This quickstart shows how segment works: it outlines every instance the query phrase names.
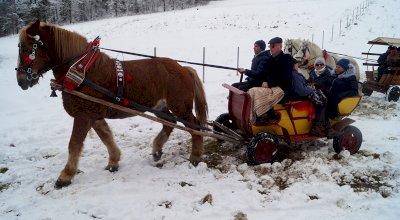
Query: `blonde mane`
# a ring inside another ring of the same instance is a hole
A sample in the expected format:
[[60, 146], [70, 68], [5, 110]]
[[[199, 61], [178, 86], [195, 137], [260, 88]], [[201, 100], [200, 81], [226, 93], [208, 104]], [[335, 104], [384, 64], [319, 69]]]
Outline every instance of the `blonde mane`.
[[75, 32], [73, 32], [57, 27], [53, 25], [48, 25], [54, 33], [55, 39], [55, 49], [62, 59], [67, 59], [77, 55], [85, 51], [88, 44], [87, 39], [84, 37]]
[[[79, 34], [78, 33], [69, 31], [58, 27], [54, 25], [43, 22], [40, 22], [40, 29], [48, 27], [50, 32], [54, 33], [55, 47], [56, 52], [60, 55], [61, 60], [69, 59], [85, 51], [88, 44], [87, 39]], [[29, 25], [22, 28], [19, 35], [20, 42], [26, 42], [28, 39], [27, 29], [32, 25]]]

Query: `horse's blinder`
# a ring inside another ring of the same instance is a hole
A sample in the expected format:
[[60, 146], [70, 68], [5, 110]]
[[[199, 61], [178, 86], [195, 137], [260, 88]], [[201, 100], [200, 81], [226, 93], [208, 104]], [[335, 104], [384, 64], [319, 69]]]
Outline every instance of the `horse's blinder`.
[[293, 54], [293, 49], [297, 51], [295, 51], [297, 54], [298, 50], [295, 46], [294, 46], [292, 41], [291, 40], [288, 42], [288, 46], [289, 45], [287, 49], [291, 56], [292, 55], [293, 56], [294, 52]]
[[[36, 51], [38, 47], [38, 45], [40, 46], [44, 46], [43, 42], [40, 40], [40, 36], [39, 35], [31, 36], [33, 35], [28, 35], [28, 37], [33, 38], [35, 41], [32, 45], [31, 53], [22, 60], [21, 45], [21, 43], [18, 43], [19, 50], [19, 54], [20, 62], [23, 63], [28, 63], [27, 67], [25, 69], [17, 67], [15, 70], [21, 72], [26, 73], [27, 77], [27, 80], [30, 81], [33, 79], [38, 79], [41, 75], [42, 77], [43, 73], [48, 71], [47, 67], [36, 73], [37, 72], [32, 72], [33, 63], [36, 58]], [[22, 48], [22, 52], [24, 52], [24, 48]]]

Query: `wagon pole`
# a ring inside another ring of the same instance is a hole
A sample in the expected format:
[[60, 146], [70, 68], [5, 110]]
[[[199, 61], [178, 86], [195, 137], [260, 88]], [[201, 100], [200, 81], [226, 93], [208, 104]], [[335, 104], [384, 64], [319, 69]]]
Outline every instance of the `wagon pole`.
[[[224, 69], [233, 70], [237, 71], [239, 69], [237, 68], [230, 67], [224, 66], [211, 64], [207, 64], [203, 63], [193, 62], [181, 60], [175, 60], [177, 59], [173, 60], [177, 62], [189, 64], [202, 66], [215, 68]], [[149, 55], [136, 53], [125, 51], [117, 50], [106, 48], [100, 47], [100, 49], [102, 49], [115, 52], [132, 55], [143, 57], [152, 58], [158, 58], [155, 56]]]
[[[71, 94], [84, 99], [116, 109], [134, 115], [142, 116], [143, 117], [153, 121], [158, 122], [164, 125], [186, 131], [193, 134], [212, 137], [223, 140], [235, 143], [242, 143], [243, 140], [240, 140], [227, 135], [221, 135], [209, 132], [205, 132], [182, 126], [166, 120], [153, 116], [147, 114], [133, 109], [116, 104], [109, 102], [103, 100], [95, 97], [90, 96], [75, 90], [61, 89], [61, 91]], [[51, 82], [51, 86], [56, 88], [60, 86], [59, 85]]]
[[374, 59], [369, 59], [365, 58], [357, 57], [344, 54], [332, 52], [333, 51], [326, 51], [329, 53], [338, 55], [345, 56], [360, 60], [367, 61], [371, 61]]

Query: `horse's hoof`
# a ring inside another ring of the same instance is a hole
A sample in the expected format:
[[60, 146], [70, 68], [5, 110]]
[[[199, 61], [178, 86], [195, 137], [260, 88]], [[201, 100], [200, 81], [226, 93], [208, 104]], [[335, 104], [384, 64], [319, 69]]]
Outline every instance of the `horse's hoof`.
[[194, 166], [196, 167], [201, 161], [201, 157], [193, 156], [192, 155], [189, 159], [190, 163]]
[[161, 152], [163, 151], [159, 151], [154, 153], [153, 154], [153, 160], [155, 161], [159, 161], [160, 160], [163, 153]]
[[198, 166], [199, 162], [200, 161], [191, 161], [191, 164], [196, 167]]
[[56, 182], [54, 187], [57, 189], [62, 189], [60, 188], [65, 187], [71, 184], [71, 181], [70, 180], [66, 181], [61, 181], [63, 180], [58, 179]]
[[118, 165], [107, 165], [105, 168], [105, 170], [108, 170], [110, 172], [114, 172], [118, 171], [119, 167]]

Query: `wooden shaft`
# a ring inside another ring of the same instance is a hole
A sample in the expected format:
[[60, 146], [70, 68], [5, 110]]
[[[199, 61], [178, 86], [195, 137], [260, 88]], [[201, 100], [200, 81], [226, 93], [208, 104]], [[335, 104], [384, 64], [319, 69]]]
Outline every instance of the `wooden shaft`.
[[116, 109], [120, 110], [133, 115], [138, 115], [153, 121], [158, 122], [171, 127], [186, 131], [190, 133], [202, 136], [207, 136], [235, 143], [242, 143], [244, 139], [240, 140], [226, 135], [213, 134], [215, 133], [201, 131], [186, 127], [179, 125], [163, 119], [155, 117], [133, 109], [116, 104], [108, 102], [98, 98], [96, 98], [74, 90], [63, 89], [62, 91], [66, 92], [84, 99], [97, 103]]

